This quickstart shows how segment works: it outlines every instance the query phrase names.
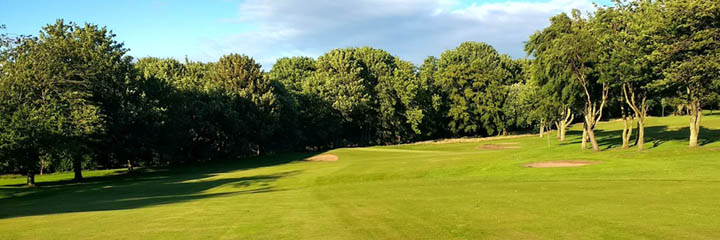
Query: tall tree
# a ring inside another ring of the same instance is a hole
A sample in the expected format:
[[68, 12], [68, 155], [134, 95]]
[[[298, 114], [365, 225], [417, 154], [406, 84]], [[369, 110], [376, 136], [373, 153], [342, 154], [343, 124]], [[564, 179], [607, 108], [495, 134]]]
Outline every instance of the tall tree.
[[657, 64], [650, 56], [657, 47], [653, 32], [657, 31], [657, 22], [661, 21], [661, 16], [653, 11], [652, 1], [636, 1], [630, 2], [616, 1], [615, 6], [598, 9], [592, 23], [595, 25], [594, 30], [601, 47], [598, 63], [598, 70], [603, 81], [613, 83], [619, 91], [622, 98], [621, 110], [625, 121], [625, 126], [623, 136], [623, 148], [627, 148], [632, 130], [632, 118], [626, 113], [625, 105], [631, 110], [638, 125], [637, 148], [641, 151], [644, 147], [644, 127], [649, 108], [649, 103], [656, 94], [655, 82], [662, 78], [659, 71], [655, 69]]
[[[97, 107], [102, 125], [101, 131], [97, 131], [92, 138], [84, 138], [84, 141], [92, 140], [91, 144], [96, 151], [97, 156], [117, 155], [118, 151], [124, 151], [124, 146], [128, 121], [122, 120], [128, 118], [124, 107], [128, 104], [127, 95], [134, 90], [131, 83], [137, 79], [131, 75], [132, 69], [131, 58], [125, 55], [128, 50], [122, 44], [114, 40], [115, 35], [105, 27], [89, 24], [79, 25], [58, 20], [55, 24], [44, 27], [38, 38], [38, 46], [48, 51], [46, 55], [39, 54], [36, 58], [37, 63], [47, 62], [48, 65], [57, 65], [52, 70], [48, 70], [47, 74], [51, 74], [55, 78], [62, 79], [82, 87], [83, 98], [91, 105]], [[76, 157], [73, 163], [76, 181], [82, 178], [80, 157]], [[33, 73], [37, 75], [41, 73]]]
[[319, 91], [317, 83], [314, 79], [316, 68], [316, 61], [308, 57], [295, 57], [291, 58], [279, 58], [271, 70], [268, 74], [271, 81], [276, 81], [281, 82], [294, 97], [297, 103], [298, 125], [299, 146], [303, 149], [316, 150], [331, 147], [336, 143], [340, 129], [339, 113], [332, 108], [332, 104], [318, 95]]
[[557, 126], [560, 140], [564, 142], [567, 128], [574, 120], [575, 112], [583, 110], [584, 91], [580, 82], [574, 80], [576, 74], [573, 69], [568, 67], [567, 58], [559, 57], [564, 47], [559, 42], [564, 37], [572, 33], [572, 21], [565, 13], [552, 18], [550, 26], [532, 35], [525, 46], [525, 51], [535, 59], [530, 67], [531, 80], [538, 89], [536, 105], [532, 114], [540, 122], [540, 131], [550, 127], [553, 123]]
[[550, 38], [552, 42], [545, 52], [548, 58], [558, 62], [567, 72], [571, 73], [572, 80], [582, 88], [583, 96], [585, 102], [583, 107], [584, 123], [584, 132], [582, 140], [583, 149], [585, 148], [586, 138], [586, 134], [590, 142], [594, 151], [599, 151], [599, 147], [594, 132], [594, 128], [602, 117], [603, 109], [608, 99], [610, 87], [609, 83], [596, 76], [595, 64], [597, 63], [598, 51], [598, 43], [588, 19], [584, 18], [579, 10], [574, 10], [571, 17], [564, 13], [551, 18], [551, 26], [547, 29], [560, 29]]
[[21, 171], [28, 175], [28, 184], [33, 184], [33, 177], [39, 165], [39, 156], [60, 153], [71, 157], [76, 180], [81, 179], [82, 160], [88, 153], [91, 136], [101, 131], [103, 121], [100, 109], [94, 100], [93, 78], [97, 73], [88, 69], [94, 62], [85, 61], [94, 54], [83, 55], [83, 50], [78, 50], [78, 39], [94, 29], [91, 25], [78, 30], [75, 25], [67, 25], [61, 20], [54, 25], [49, 25], [45, 27], [39, 38], [24, 39], [20, 45], [2, 52], [2, 71], [5, 75], [0, 81], [0, 97], [3, 122], [0, 132], [3, 151], [9, 154], [5, 159], [14, 159]]
[[445, 100], [447, 96], [442, 89], [443, 88], [436, 79], [438, 70], [438, 58], [431, 56], [425, 59], [423, 63], [419, 68], [417, 72], [417, 78], [421, 87], [418, 93], [417, 103], [422, 107], [424, 116], [421, 128], [425, 138], [442, 138], [447, 137], [451, 134], [447, 128], [449, 122], [448, 112], [449, 104]]
[[504, 125], [501, 115], [507, 91], [507, 87], [512, 79], [512, 74], [504, 65], [502, 56], [489, 44], [473, 42], [465, 42], [455, 49], [444, 52], [438, 62], [438, 70], [436, 78], [437, 85], [442, 87], [449, 103], [448, 115], [451, 119], [449, 126], [454, 135], [490, 135], [502, 132]]
[[313, 79], [316, 93], [324, 100], [331, 103], [332, 107], [341, 116], [343, 128], [343, 137], [347, 143], [371, 144], [379, 142], [378, 136], [380, 119], [379, 118], [379, 101], [376, 87], [379, 81], [379, 77], [388, 78], [392, 68], [386, 65], [392, 64], [392, 56], [382, 51], [369, 48], [347, 48], [345, 49], [335, 49], [319, 57], [317, 63], [317, 70]]
[[684, 101], [690, 113], [691, 118], [689, 128], [690, 135], [689, 142], [690, 147], [698, 146], [702, 115], [702, 105], [711, 92], [716, 91], [720, 85], [720, 2], [714, 1], [692, 0], [667, 0], [655, 2], [652, 6], [655, 14], [659, 15], [657, 23], [657, 39], [664, 44], [653, 55], [664, 62], [664, 71], [665, 79], [659, 83], [674, 91], [678, 97]]
[[[280, 82], [272, 80], [264, 74], [260, 65], [253, 59], [247, 56], [238, 54], [231, 54], [223, 57], [213, 65], [211, 72], [211, 78], [215, 86], [213, 88], [223, 91], [233, 97], [250, 100], [256, 106], [258, 115], [254, 117], [255, 121], [251, 129], [253, 133], [251, 139], [255, 139], [255, 144], [252, 148], [255, 153], [260, 154], [263, 148], [283, 146], [291, 146], [294, 140], [285, 142], [277, 141], [278, 134], [288, 134], [288, 132], [283, 132], [281, 128], [295, 122], [296, 106], [292, 98]], [[289, 136], [285, 136], [286, 139], [295, 139], [291, 131]]]

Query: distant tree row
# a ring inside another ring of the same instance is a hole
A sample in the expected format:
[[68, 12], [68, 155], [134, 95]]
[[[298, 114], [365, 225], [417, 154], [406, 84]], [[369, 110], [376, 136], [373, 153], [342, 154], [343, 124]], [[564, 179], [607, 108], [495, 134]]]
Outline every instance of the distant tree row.
[[636, 145], [642, 150], [645, 119], [650, 113], [663, 114], [667, 107], [691, 115], [690, 146], [697, 146], [703, 106], [717, 105], [720, 80], [720, 2], [689, 0], [616, 2], [613, 7], [598, 8], [593, 14], [584, 16], [577, 11], [552, 17], [550, 26], [531, 36], [525, 47], [530, 59], [512, 59], [484, 43], [465, 42], [437, 57], [429, 57], [418, 67], [385, 51], [368, 47], [335, 49], [315, 59], [307, 57], [280, 58], [267, 73], [252, 57], [231, 53], [212, 63], [152, 58], [133, 59], [108, 29], [91, 24], [79, 25], [60, 20], [43, 28], [39, 37], [0, 35], [0, 173], [19, 173], [28, 176], [28, 184], [33, 184], [35, 173], [74, 170], [76, 180], [82, 179], [82, 169], [154, 166], [242, 157], [282, 151], [314, 151], [336, 147], [402, 143], [437, 138], [498, 135], [536, 129], [543, 133], [555, 127], [561, 142], [565, 140], [566, 129], [574, 122], [583, 121], [583, 150], [589, 142], [593, 149], [599, 150], [593, 129], [601, 119], [622, 118], [626, 124], [622, 136], [624, 148], [630, 147], [633, 125], [637, 124]]

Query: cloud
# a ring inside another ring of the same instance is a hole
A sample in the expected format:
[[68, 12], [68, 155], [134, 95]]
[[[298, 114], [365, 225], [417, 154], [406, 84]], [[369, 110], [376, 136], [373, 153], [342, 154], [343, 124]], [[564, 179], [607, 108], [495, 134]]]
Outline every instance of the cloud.
[[357, 46], [369, 46], [382, 49], [417, 64], [429, 55], [438, 56], [447, 49], [451, 49], [465, 41], [487, 42], [503, 53], [516, 57], [524, 57], [523, 44], [532, 33], [547, 26], [549, 17], [559, 13], [577, 9], [589, 12], [594, 8], [590, 0], [550, 0], [543, 2], [529, 2], [530, 0], [511, 0], [506, 2], [465, 4], [457, 0], [376, 0], [356, 1], [324, 0], [310, 1], [288, 0], [248, 0], [240, 4], [238, 17], [233, 19], [221, 19], [222, 24], [248, 24], [254, 27], [249, 30], [219, 39], [206, 39], [204, 49], [196, 55], [212, 62], [224, 54], [233, 52], [246, 54], [254, 57], [268, 70], [277, 58], [298, 55], [316, 57], [334, 48]]

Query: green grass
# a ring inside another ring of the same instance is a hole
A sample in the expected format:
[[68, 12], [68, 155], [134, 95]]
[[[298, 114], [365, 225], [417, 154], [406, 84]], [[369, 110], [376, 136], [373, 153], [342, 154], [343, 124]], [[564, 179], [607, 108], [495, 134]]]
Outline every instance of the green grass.
[[[524, 137], [491, 141], [442, 144], [415, 144], [395, 146], [338, 149], [329, 152], [340, 156], [338, 162], [303, 162], [308, 154], [285, 154], [249, 160], [230, 161], [203, 166], [189, 166], [164, 170], [144, 171], [128, 175], [118, 171], [86, 171], [87, 181], [83, 183], [70, 183], [71, 173], [38, 176], [39, 187], [32, 188], [18, 187], [25, 179], [0, 178], [0, 239], [720, 239], [720, 114], [704, 117], [700, 148], [686, 148], [688, 117], [649, 118], [646, 151], [639, 153], [634, 149], [619, 150], [621, 122], [601, 123], [598, 133], [603, 152], [580, 151], [578, 126], [574, 126], [566, 143], [551, 139], [550, 148], [545, 138]], [[526, 169], [525, 163], [567, 159], [596, 160], [599, 164], [573, 168]], [[521, 149], [477, 150], [477, 146], [493, 142], [518, 142]]]

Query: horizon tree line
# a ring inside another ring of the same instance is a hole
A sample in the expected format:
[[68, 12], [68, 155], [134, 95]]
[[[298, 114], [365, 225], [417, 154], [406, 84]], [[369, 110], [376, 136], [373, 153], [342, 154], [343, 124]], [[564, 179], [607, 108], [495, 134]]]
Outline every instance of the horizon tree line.
[[[539, 130], [541, 138], [554, 127], [561, 142], [566, 140], [567, 127], [579, 120], [583, 123], [582, 148], [600, 151], [594, 129], [602, 119], [619, 118], [623, 120], [622, 149], [634, 145], [643, 151], [645, 119], [651, 114], [664, 115], [667, 106], [673, 107], [676, 114], [689, 114], [689, 147], [698, 146], [703, 108], [720, 106], [720, 3], [700, 0], [640, 0], [636, 1], [616, 1], [612, 7], [598, 7], [593, 14], [574, 11], [553, 16], [548, 27], [533, 34], [524, 46], [529, 58], [517, 59], [498, 53], [490, 44], [467, 41], [437, 57], [430, 56], [419, 66], [379, 49], [368, 47], [334, 49], [317, 58], [304, 57], [280, 58], [267, 73], [252, 57], [232, 53], [210, 63], [151, 57], [135, 59], [127, 55], [128, 49], [105, 27], [89, 24], [80, 25], [60, 20], [43, 28], [37, 37], [0, 34], [0, 173], [19, 173], [27, 176], [27, 183], [32, 186], [36, 174], [59, 171], [74, 171], [76, 180], [82, 180], [82, 169], [158, 166], [253, 156], [282, 151], [315, 151], [338, 147], [404, 143], [430, 139], [472, 136], [487, 136]], [[630, 143], [635, 130], [635, 143]]]

